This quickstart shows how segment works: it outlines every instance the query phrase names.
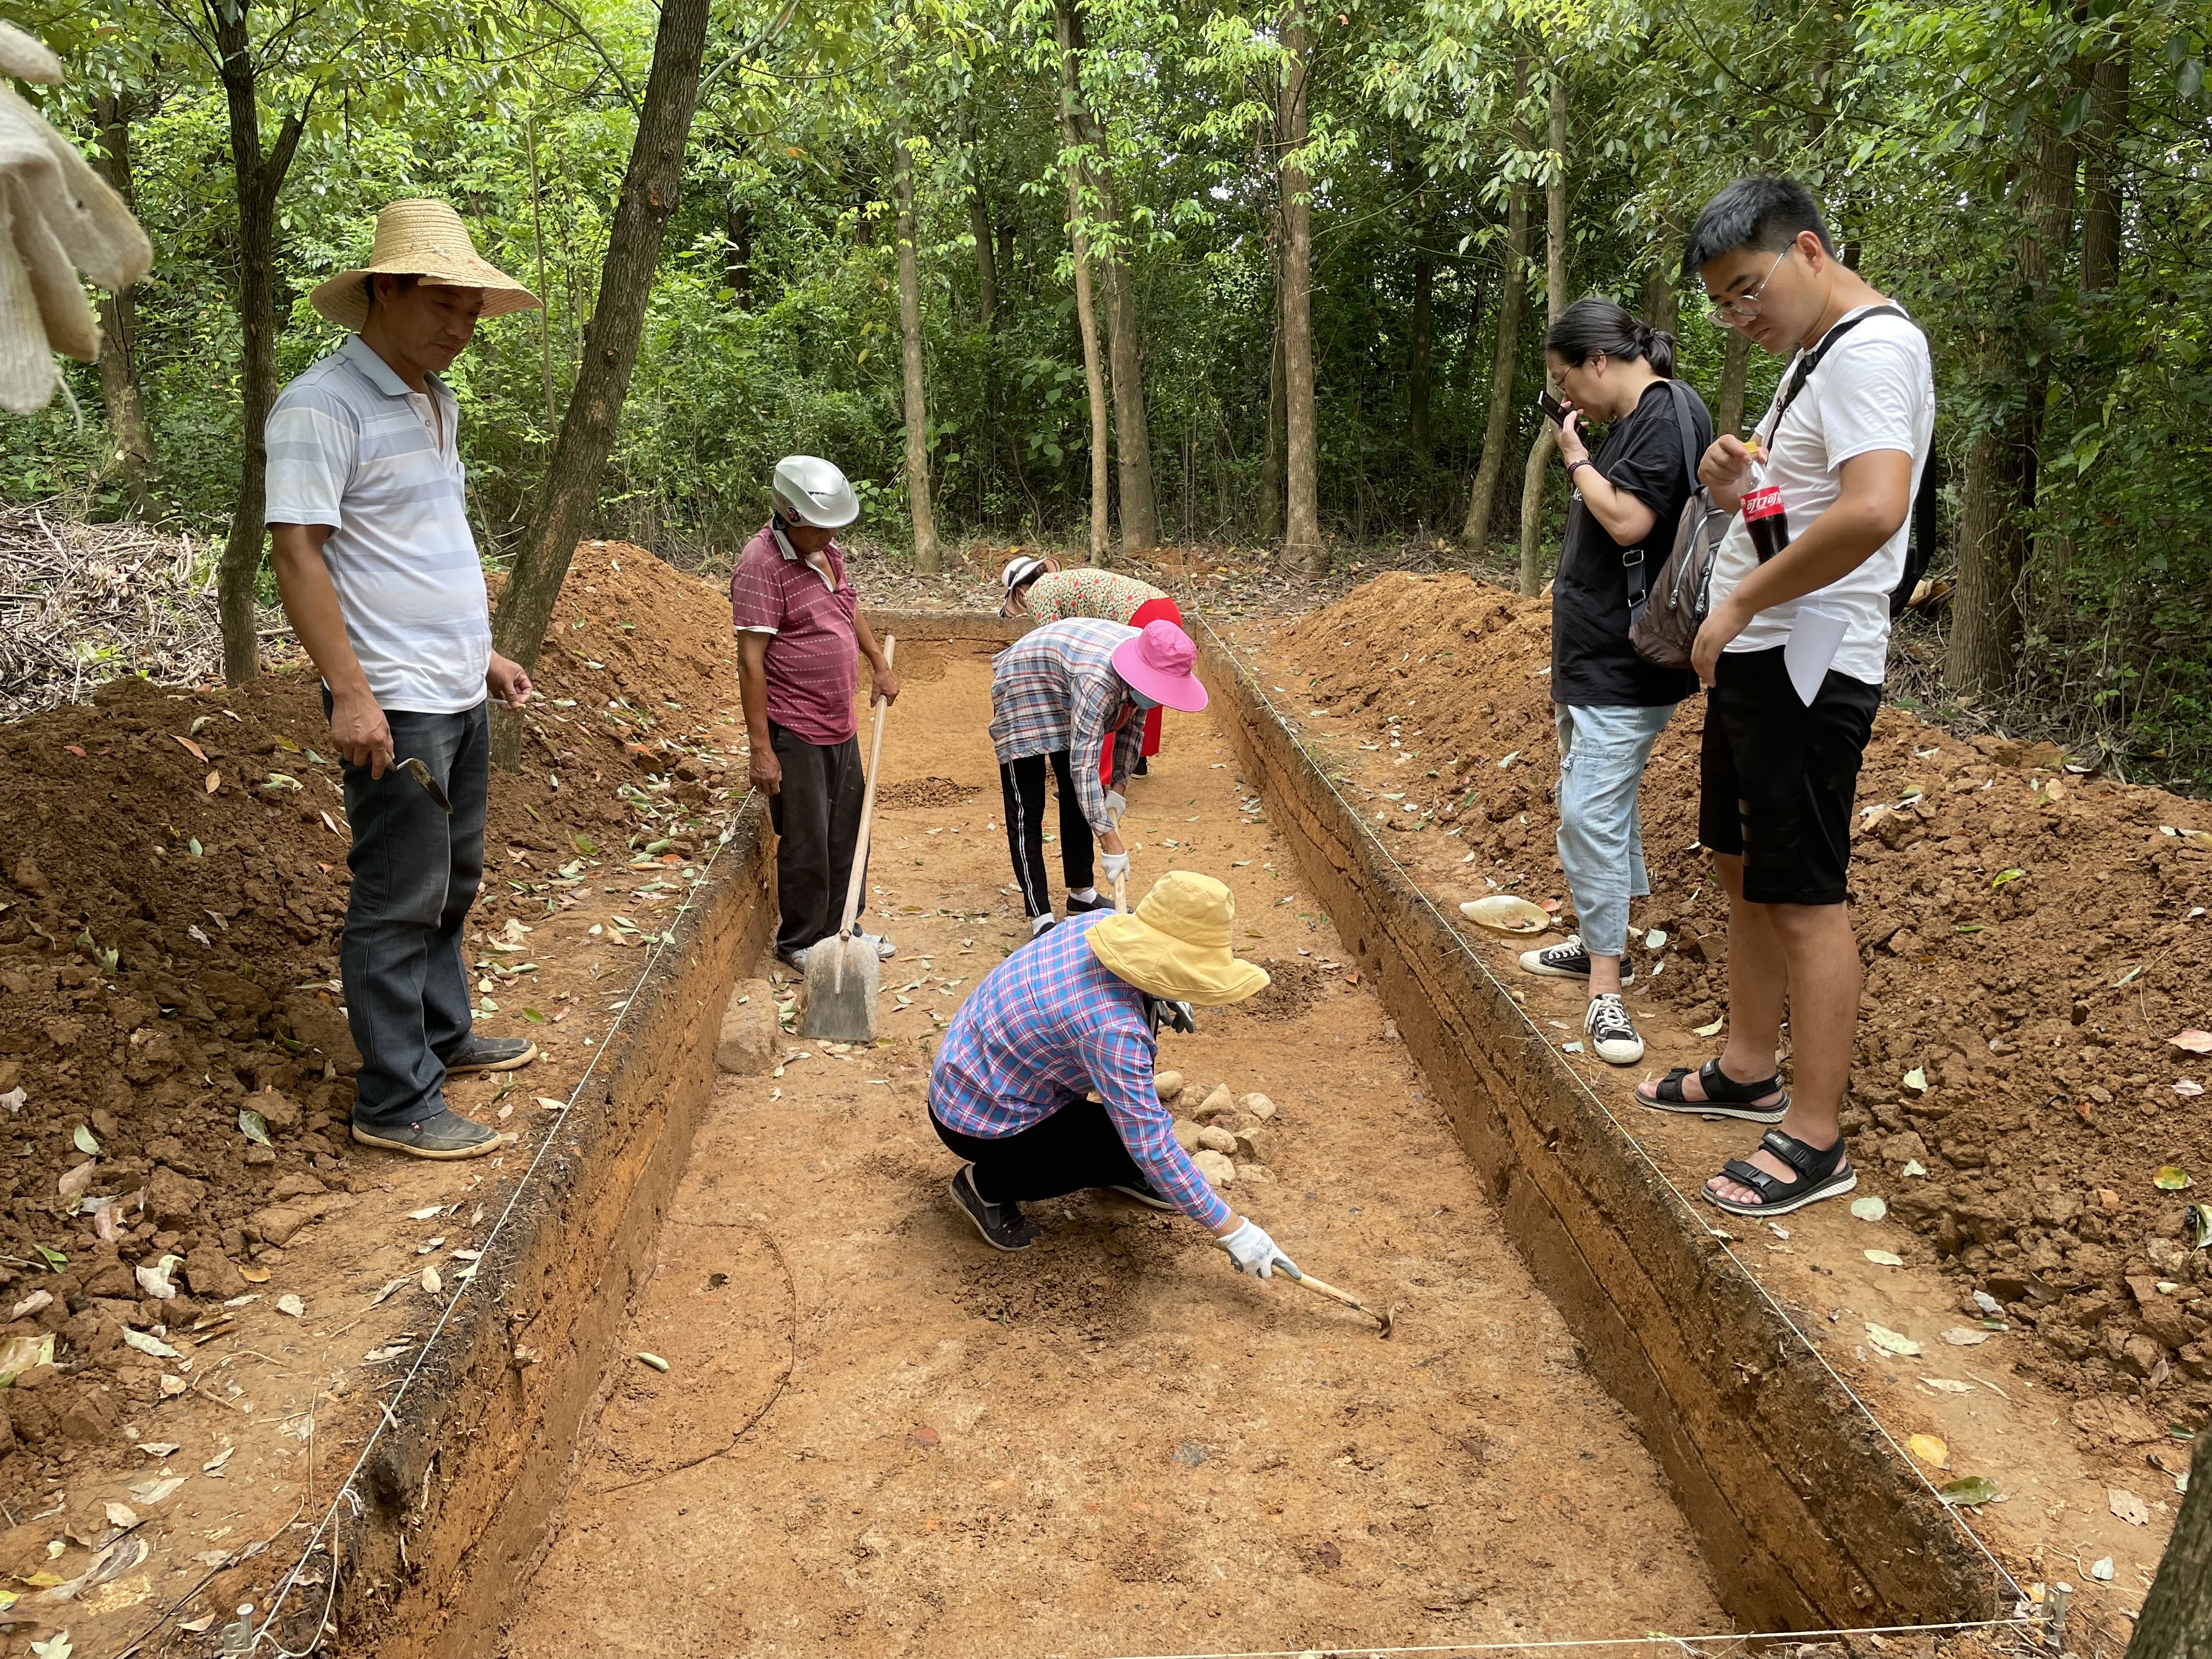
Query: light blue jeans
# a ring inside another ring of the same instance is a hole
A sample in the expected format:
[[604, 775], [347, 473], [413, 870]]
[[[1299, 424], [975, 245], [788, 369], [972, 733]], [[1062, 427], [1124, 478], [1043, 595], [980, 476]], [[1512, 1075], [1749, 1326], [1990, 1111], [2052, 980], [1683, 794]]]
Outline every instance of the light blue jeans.
[[1652, 708], [1573, 707], [1554, 704], [1555, 726], [1561, 754], [1557, 841], [1559, 858], [1574, 898], [1578, 929], [1585, 951], [1596, 957], [1625, 954], [1632, 899], [1650, 893], [1644, 852], [1638, 795], [1641, 777], [1656, 738], [1674, 712], [1674, 704]]

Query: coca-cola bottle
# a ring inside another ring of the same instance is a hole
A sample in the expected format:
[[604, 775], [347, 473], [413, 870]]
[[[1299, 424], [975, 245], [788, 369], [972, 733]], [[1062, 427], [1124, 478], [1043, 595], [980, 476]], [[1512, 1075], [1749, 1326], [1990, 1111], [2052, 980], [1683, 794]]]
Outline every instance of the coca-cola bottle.
[[1755, 445], [1751, 450], [1751, 485], [1742, 498], [1742, 514], [1759, 562], [1763, 564], [1789, 544], [1790, 534], [1786, 509], [1779, 488], [1768, 479], [1763, 448]]

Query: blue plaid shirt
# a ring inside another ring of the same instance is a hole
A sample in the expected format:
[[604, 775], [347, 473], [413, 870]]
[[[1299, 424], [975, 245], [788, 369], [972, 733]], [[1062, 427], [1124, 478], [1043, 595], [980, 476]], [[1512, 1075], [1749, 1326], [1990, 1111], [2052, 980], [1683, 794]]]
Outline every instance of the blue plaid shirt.
[[1096, 1091], [1133, 1158], [1157, 1191], [1210, 1230], [1225, 1224], [1231, 1212], [1175, 1141], [1170, 1113], [1158, 1099], [1153, 1084], [1157, 1043], [1143, 1010], [1141, 992], [1109, 970], [1093, 954], [1083, 935], [1109, 912], [1074, 915], [1021, 948], [987, 975], [955, 1015], [935, 1060], [929, 1086], [929, 1109], [947, 1127], [985, 1139], [1010, 1138]]
[[1068, 751], [1079, 811], [1094, 833], [1102, 836], [1112, 827], [1104, 800], [1101, 757], [1112, 747], [1111, 778], [1117, 789], [1133, 770], [1146, 722], [1140, 714], [1113, 724], [1122, 714], [1128, 688], [1112, 667], [1112, 653], [1139, 631], [1115, 622], [1072, 617], [1035, 629], [999, 654], [994, 662], [992, 690], [994, 716], [988, 729], [1000, 764], [1060, 750]]

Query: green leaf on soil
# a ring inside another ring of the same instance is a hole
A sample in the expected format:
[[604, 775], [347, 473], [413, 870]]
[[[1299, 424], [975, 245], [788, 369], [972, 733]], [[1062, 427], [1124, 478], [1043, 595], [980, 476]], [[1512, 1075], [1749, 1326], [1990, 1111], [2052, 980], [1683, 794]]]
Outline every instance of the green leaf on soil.
[[599, 850], [598, 844], [586, 836], [579, 835], [571, 836], [572, 844], [577, 852], [586, 856], [596, 855]]
[[2000, 1495], [1999, 1490], [1992, 1481], [1983, 1476], [1970, 1476], [1947, 1483], [1939, 1489], [1939, 1496], [1948, 1504], [1977, 1507], [1992, 1501]]
[[81, 1152], [95, 1156], [100, 1150], [99, 1144], [88, 1126], [80, 1123], [75, 1129], [72, 1135], [73, 1145]]
[[2192, 1183], [2189, 1174], [2179, 1165], [2168, 1164], [2157, 1169], [2153, 1176], [2154, 1185], [2161, 1191], [2179, 1191], [2187, 1189]]
[[1887, 1212], [1887, 1203], [1881, 1196], [1869, 1194], [1853, 1200], [1850, 1207], [1850, 1212], [1855, 1218], [1864, 1221], [1875, 1222], [1883, 1219]]
[[1923, 1092], [1929, 1086], [1924, 1070], [1916, 1066], [1902, 1078], [1902, 1086]]
[[525, 1007], [520, 1011], [522, 1018], [532, 1023], [545, 1023], [545, 1015], [533, 1008]]
[[181, 1358], [179, 1350], [159, 1338], [125, 1327], [122, 1333], [124, 1341], [132, 1348], [156, 1358]]
[[2022, 869], [2015, 867], [2001, 871], [1992, 878], [1991, 886], [1995, 888], [2022, 878], [2025, 872]]
[[38, 1245], [34, 1247], [52, 1270], [58, 1272], [68, 1263], [69, 1258], [62, 1252], [43, 1245]]
[[1905, 1265], [1904, 1259], [1893, 1252], [1872, 1249], [1863, 1251], [1866, 1259], [1878, 1265], [1892, 1267], [1901, 1267]]
[[204, 849], [201, 842], [196, 838], [192, 838], [188, 841], [188, 852], [192, 858], [198, 858], [204, 856]]
[[1865, 1327], [1869, 1340], [1880, 1348], [1890, 1352], [1909, 1357], [1918, 1355], [1922, 1351], [1922, 1345], [1910, 1337], [1869, 1321]]
[[2190, 1206], [2189, 1218], [2193, 1247], [2202, 1249], [2212, 1244], [2212, 1204], [2198, 1204]]
[[238, 1121], [242, 1133], [250, 1139], [264, 1146], [273, 1146], [265, 1118], [259, 1112], [248, 1109], [241, 1109], [238, 1115]]

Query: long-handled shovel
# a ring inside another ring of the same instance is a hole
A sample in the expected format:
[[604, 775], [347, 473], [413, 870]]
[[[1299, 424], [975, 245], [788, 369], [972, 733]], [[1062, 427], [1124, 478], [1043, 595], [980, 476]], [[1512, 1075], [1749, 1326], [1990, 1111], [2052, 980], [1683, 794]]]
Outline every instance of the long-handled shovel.
[[[873, 941], [855, 935], [855, 924], [866, 878], [887, 702], [877, 697], [863, 804], [840, 933], [833, 939], [818, 941], [806, 950], [805, 1036], [820, 1042], [870, 1042], [877, 1037], [881, 964]], [[885, 638], [885, 664], [892, 660], [896, 640]]]

